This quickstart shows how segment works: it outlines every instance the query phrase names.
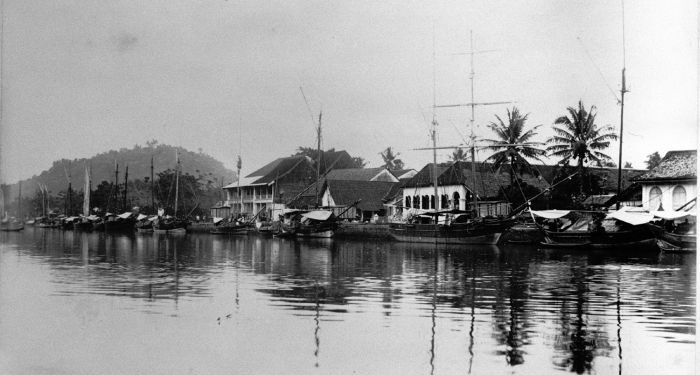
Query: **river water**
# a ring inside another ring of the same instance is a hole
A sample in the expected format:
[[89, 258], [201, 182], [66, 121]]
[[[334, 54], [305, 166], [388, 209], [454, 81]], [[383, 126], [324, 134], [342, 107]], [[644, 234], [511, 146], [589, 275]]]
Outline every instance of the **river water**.
[[234, 237], [192, 234], [175, 237], [149, 234], [117, 235], [28, 228], [19, 233], [0, 233], [0, 374], [544, 374], [567, 373], [621, 374], [694, 374], [695, 361], [696, 254], [680, 254], [538, 249], [529, 247], [443, 247], [375, 241], [316, 240], [304, 241], [248, 236]]

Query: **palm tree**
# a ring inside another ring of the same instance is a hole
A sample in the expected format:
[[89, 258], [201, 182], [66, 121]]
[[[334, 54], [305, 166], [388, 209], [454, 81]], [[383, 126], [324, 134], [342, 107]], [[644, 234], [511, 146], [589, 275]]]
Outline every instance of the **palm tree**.
[[498, 135], [498, 139], [485, 139], [491, 144], [486, 148], [496, 152], [484, 161], [492, 161], [494, 167], [498, 170], [505, 165], [510, 165], [509, 173], [512, 186], [515, 180], [515, 173], [521, 174], [526, 171], [530, 171], [532, 168], [528, 159], [533, 159], [542, 162], [540, 157], [546, 155], [546, 151], [535, 146], [544, 144], [539, 142], [532, 142], [531, 138], [537, 134], [535, 130], [542, 125], [538, 125], [529, 130], [525, 131], [525, 125], [528, 115], [522, 113], [515, 107], [511, 110], [507, 110], [507, 121], [505, 122], [496, 114], [497, 122], [492, 122], [487, 126]]
[[394, 153], [390, 146], [380, 154], [382, 157], [386, 168], [390, 170], [398, 170], [403, 169], [404, 165], [403, 161], [400, 159], [398, 159], [399, 153]]
[[[581, 179], [585, 171], [584, 164], [592, 162], [599, 166], [612, 161], [611, 157], [600, 151], [609, 147], [611, 139], [616, 141], [618, 137], [612, 126], [599, 127], [595, 122], [596, 113], [594, 113], [595, 106], [591, 106], [589, 112], [585, 109], [583, 103], [579, 101], [578, 108], [568, 107], [569, 116], [562, 116], [556, 119], [554, 124], [561, 127], [553, 126], [555, 135], [546, 141], [551, 145], [546, 148], [551, 156], [562, 157], [560, 164], [567, 165], [571, 159], [577, 160], [577, 170]], [[583, 185], [581, 184], [579, 192], [583, 193]]]
[[463, 161], [467, 160], [468, 156], [467, 155], [462, 148], [458, 148], [452, 153], [451, 160], [454, 162]]

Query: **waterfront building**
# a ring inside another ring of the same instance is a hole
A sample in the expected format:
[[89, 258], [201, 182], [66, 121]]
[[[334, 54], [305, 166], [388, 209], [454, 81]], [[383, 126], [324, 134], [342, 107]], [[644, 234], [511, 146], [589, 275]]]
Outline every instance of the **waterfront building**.
[[[280, 212], [287, 207], [289, 203], [295, 200], [306, 191], [317, 180], [317, 172], [316, 161], [306, 156], [291, 156], [277, 159], [232, 183], [224, 187], [226, 194], [226, 200], [222, 206], [230, 207], [230, 214], [234, 216], [241, 214], [245, 216], [253, 216], [259, 212], [263, 217], [272, 218], [275, 212]], [[349, 165], [353, 160], [346, 151], [326, 151], [321, 154], [320, 173], [324, 174], [336, 167]]]
[[642, 191], [642, 207], [650, 211], [661, 210], [676, 210], [697, 196], [697, 150], [685, 150], [681, 151], [669, 151], [655, 168], [632, 179], [641, 185]]

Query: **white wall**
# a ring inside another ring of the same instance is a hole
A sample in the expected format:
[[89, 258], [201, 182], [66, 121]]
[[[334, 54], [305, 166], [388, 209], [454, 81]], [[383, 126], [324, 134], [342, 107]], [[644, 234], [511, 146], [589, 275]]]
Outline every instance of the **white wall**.
[[662, 192], [661, 198], [663, 209], [667, 211], [673, 210], [673, 191], [676, 186], [682, 186], [686, 191], [686, 202], [697, 196], [697, 183], [689, 183], [658, 184], [648, 184], [642, 185], [642, 202], [643, 208], [649, 210], [651, 209], [655, 211], [656, 207], [650, 207], [650, 193], [653, 187], [658, 187]]

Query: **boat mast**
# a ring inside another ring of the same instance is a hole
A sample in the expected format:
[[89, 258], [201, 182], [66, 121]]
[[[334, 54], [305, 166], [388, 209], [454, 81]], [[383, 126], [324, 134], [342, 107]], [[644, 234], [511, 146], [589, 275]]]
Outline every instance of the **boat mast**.
[[436, 119], [436, 73], [435, 50], [435, 33], [433, 29], [433, 96], [432, 125], [431, 134], [433, 150], [433, 176], [434, 198], [434, 209], [435, 217], [434, 222], [437, 230], [438, 220], [438, 208], [439, 204], [438, 191], [438, 178], [436, 138], [436, 134], [438, 123]]
[[128, 166], [127, 164], [125, 168], [124, 183], [123, 203], [123, 207], [124, 211], [127, 211], [128, 208], [127, 203], [127, 194], [128, 174]]
[[621, 105], [620, 114], [620, 133], [619, 148], [618, 171], [617, 197], [616, 202], [616, 209], [620, 210], [620, 200], [622, 176], [622, 158], [623, 136], [624, 114], [624, 103], [625, 93], [627, 92], [625, 74], [626, 69], [625, 48], [625, 38], [624, 15], [624, 0], [621, 0], [622, 8], [622, 34], [623, 56], [623, 64], [621, 80], [621, 86], [620, 93], [621, 91], [620, 107]]
[[21, 212], [22, 196], [22, 185], [20, 180], [19, 183], [19, 188], [18, 201], [18, 205], [17, 216], [19, 220], [22, 220]]
[[151, 202], [153, 213], [156, 213], [156, 210], [154, 200], [154, 158], [152, 154], [150, 170], [151, 174], [151, 201]]
[[90, 182], [90, 177], [88, 167], [86, 162], [84, 166], [85, 172], [85, 183], [83, 188], [84, 192], [83, 205], [83, 216], [89, 216], [90, 212], [90, 189], [91, 191]]
[[180, 163], [179, 156], [179, 150], [176, 150], [176, 170], [175, 191], [175, 196], [174, 213], [173, 217], [177, 217], [178, 200], [179, 176]]
[[472, 193], [473, 209], [475, 212], [475, 217], [479, 217], [478, 202], [477, 204], [476, 185], [477, 187], [475, 164], [476, 166], [475, 137], [474, 129], [475, 115], [474, 88], [474, 78], [475, 74], [474, 69], [474, 54], [473, 33], [470, 29], [470, 83], [471, 99], [470, 108], [471, 106], [470, 130], [471, 150], [470, 148], [471, 158], [472, 186], [473, 190]]
[[321, 152], [321, 135], [322, 117], [322, 113], [320, 110], [318, 119], [317, 136], [317, 176], [315, 186], [315, 200], [316, 198], [315, 204], [317, 209], [320, 206], [319, 201], [319, 192], [318, 185], [320, 177]]
[[115, 159], [115, 190], [113, 196], [113, 207], [116, 212], [117, 210], [117, 202], [119, 191], [118, 179], [119, 173], [119, 166]]

